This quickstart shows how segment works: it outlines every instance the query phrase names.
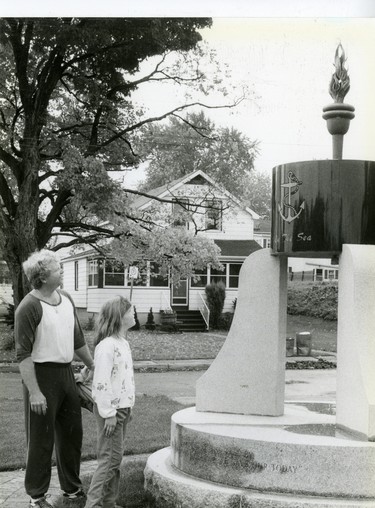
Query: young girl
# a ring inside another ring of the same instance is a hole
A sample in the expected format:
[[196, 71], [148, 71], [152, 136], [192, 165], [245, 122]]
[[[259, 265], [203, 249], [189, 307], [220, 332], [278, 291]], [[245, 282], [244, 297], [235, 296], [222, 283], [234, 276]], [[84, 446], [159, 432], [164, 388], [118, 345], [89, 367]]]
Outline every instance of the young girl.
[[100, 310], [95, 345], [95, 368], [93, 376], [92, 393], [94, 401], [94, 413], [97, 423], [97, 458], [98, 466], [93, 476], [87, 496], [86, 508], [101, 506], [105, 508], [114, 508], [118, 492], [121, 460], [123, 455], [123, 446], [126, 427], [134, 404], [135, 393], [132, 357], [129, 345], [125, 338], [127, 330], [135, 324], [133, 308], [130, 302], [125, 298], [118, 296], [104, 304]]

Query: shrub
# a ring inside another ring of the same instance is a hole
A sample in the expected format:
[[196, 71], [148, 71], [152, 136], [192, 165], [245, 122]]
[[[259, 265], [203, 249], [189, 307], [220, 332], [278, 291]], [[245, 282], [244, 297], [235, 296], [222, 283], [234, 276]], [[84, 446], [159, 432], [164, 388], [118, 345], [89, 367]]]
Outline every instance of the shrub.
[[152, 307], [151, 307], [149, 312], [148, 314], [147, 321], [145, 325], [145, 328], [149, 330], [155, 330], [156, 327], [153, 314]]
[[15, 311], [15, 309], [14, 304], [10, 303], [5, 304], [7, 308], [7, 312], [4, 318], [5, 323], [12, 329], [14, 329]]
[[222, 313], [219, 319], [219, 321], [218, 328], [221, 330], [229, 330], [231, 326], [233, 319], [234, 314], [231, 312], [224, 312], [226, 313]]
[[93, 331], [95, 327], [95, 314], [93, 313], [88, 319], [83, 328], [86, 331]]
[[223, 310], [225, 298], [225, 287], [224, 282], [220, 281], [217, 283], [211, 283], [205, 287], [205, 291], [207, 299], [207, 303], [210, 311], [210, 327], [218, 329], [219, 325], [220, 318]]
[[134, 315], [135, 325], [129, 329], [132, 331], [138, 330], [140, 329], [140, 325], [137, 314], [136, 308], [134, 305]]
[[288, 289], [288, 304], [287, 309], [289, 314], [294, 315], [303, 315], [322, 318], [326, 320], [337, 320], [338, 289], [338, 285], [321, 283], [312, 285], [295, 287], [291, 286]]

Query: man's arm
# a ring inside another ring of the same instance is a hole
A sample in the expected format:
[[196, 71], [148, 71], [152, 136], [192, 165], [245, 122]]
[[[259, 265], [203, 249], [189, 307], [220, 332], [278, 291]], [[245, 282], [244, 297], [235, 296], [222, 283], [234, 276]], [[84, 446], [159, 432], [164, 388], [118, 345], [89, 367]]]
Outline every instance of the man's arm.
[[30, 402], [31, 410], [41, 415], [41, 414], [46, 415], [47, 405], [46, 399], [40, 389], [36, 379], [34, 363], [31, 357], [28, 357], [20, 362], [19, 367], [22, 379], [28, 389], [29, 393]]

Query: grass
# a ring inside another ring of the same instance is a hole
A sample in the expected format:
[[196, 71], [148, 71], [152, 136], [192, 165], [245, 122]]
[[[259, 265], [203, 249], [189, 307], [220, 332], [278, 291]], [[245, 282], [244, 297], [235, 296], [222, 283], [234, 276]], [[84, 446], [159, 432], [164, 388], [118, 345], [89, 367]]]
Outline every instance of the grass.
[[[226, 332], [168, 334], [143, 331], [130, 332], [128, 338], [135, 360], [176, 359], [208, 359], [216, 357], [225, 340]], [[133, 420], [129, 425], [126, 444], [126, 454], [135, 454], [148, 453], [169, 445], [170, 435], [170, 419], [172, 414], [185, 407], [163, 396], [154, 397], [143, 396], [137, 398]], [[0, 426], [0, 471], [24, 467], [26, 448], [23, 409], [23, 402], [18, 393], [9, 393], [4, 389], [1, 399]], [[313, 348], [329, 351], [336, 351], [336, 322], [304, 316], [288, 316], [287, 336], [295, 336], [295, 332], [308, 331], [312, 333]], [[96, 443], [96, 433], [94, 417], [87, 411], [83, 409], [84, 439], [82, 456], [84, 460], [95, 457]], [[10, 362], [15, 361], [14, 351], [0, 348], [0, 362]], [[11, 332], [4, 324], [0, 324], [0, 344], [8, 344]], [[85, 335], [90, 348], [93, 349], [93, 332], [85, 331]]]
[[[139, 396], [133, 412], [133, 419], [128, 425], [125, 448], [125, 455], [149, 453], [170, 445], [170, 421], [172, 414], [186, 407], [164, 396]], [[2, 445], [0, 451], [0, 471], [18, 469], [25, 467], [26, 444], [25, 433], [23, 403], [22, 399], [6, 398], [1, 398], [0, 427], [0, 441]], [[84, 433], [82, 455], [82, 460], [94, 459], [96, 455], [96, 429], [94, 416], [88, 410], [82, 410]]]
[[[128, 333], [128, 338], [134, 361], [150, 360], [195, 359], [210, 359], [216, 357], [224, 342], [227, 332], [213, 330], [205, 333], [177, 333], [171, 334], [154, 331], [141, 330]], [[288, 315], [287, 326], [287, 336], [295, 336], [296, 332], [305, 331], [311, 331], [313, 348], [328, 351], [336, 351], [336, 339], [337, 321], [328, 321], [318, 318], [296, 315]], [[4, 344], [8, 344], [13, 331], [0, 322], [0, 362], [15, 362], [15, 351], [4, 348]], [[85, 331], [85, 336], [91, 350], [93, 351], [93, 339], [94, 335], [92, 331]]]

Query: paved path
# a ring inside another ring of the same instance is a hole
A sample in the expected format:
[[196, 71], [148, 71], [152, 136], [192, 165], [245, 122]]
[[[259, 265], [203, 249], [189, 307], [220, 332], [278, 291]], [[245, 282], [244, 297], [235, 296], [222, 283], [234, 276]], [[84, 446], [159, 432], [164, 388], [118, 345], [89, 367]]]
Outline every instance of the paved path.
[[[195, 360], [188, 362], [169, 361], [156, 363], [152, 362], [138, 363], [136, 367], [135, 381], [137, 394], [160, 395], [165, 395], [181, 403], [194, 405], [195, 399], [195, 382], [203, 374], [202, 370], [206, 368], [212, 361]], [[336, 393], [336, 369], [310, 370], [300, 370], [286, 370], [285, 401], [301, 401], [334, 402]], [[28, 503], [28, 498], [24, 491], [24, 470], [0, 472], [0, 508], [9, 508], [26, 507]], [[16, 369], [0, 369], [0, 375], [1, 397], [17, 399], [22, 397], [20, 386], [20, 376]], [[52, 477], [50, 492], [52, 502], [56, 502], [60, 494], [56, 471], [54, 467]], [[82, 464], [82, 476], [90, 474], [96, 467], [96, 461], [89, 461]], [[301, 361], [301, 359], [288, 359], [288, 361]], [[147, 372], [149, 367], [157, 372]], [[331, 356], [328, 361], [333, 361], [335, 356]], [[192, 368], [197, 370], [187, 370]]]

